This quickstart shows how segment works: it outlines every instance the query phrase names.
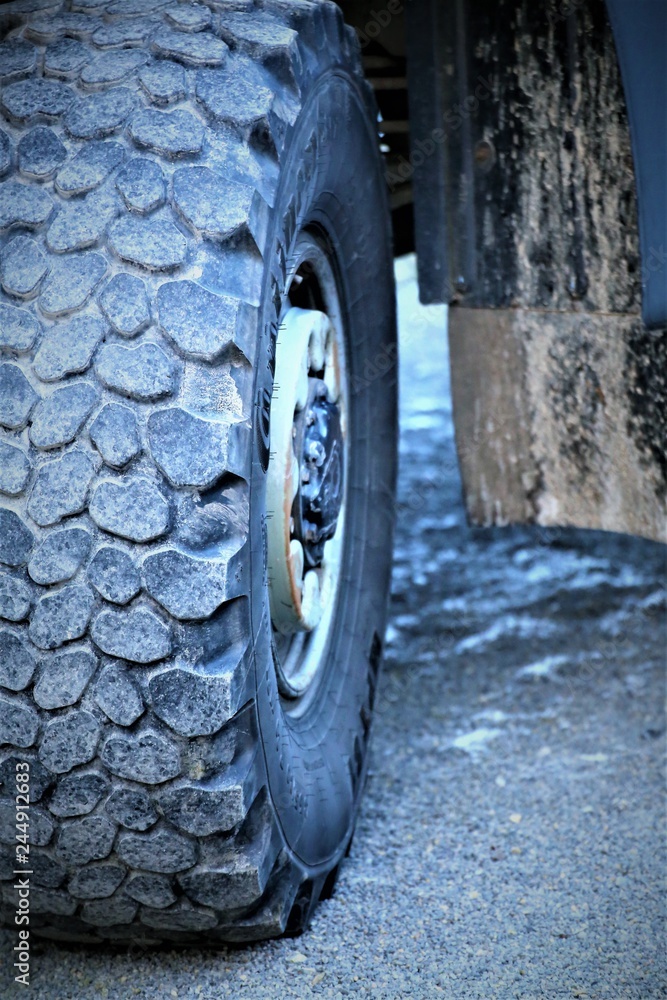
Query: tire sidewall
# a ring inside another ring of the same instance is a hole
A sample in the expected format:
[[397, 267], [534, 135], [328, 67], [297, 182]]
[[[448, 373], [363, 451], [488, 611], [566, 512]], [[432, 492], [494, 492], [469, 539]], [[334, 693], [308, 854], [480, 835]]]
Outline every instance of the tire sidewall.
[[311, 873], [330, 869], [349, 843], [364, 775], [368, 725], [384, 629], [391, 568], [397, 428], [395, 315], [392, 260], [385, 187], [372, 122], [356, 80], [338, 67], [323, 74], [314, 84], [284, 150], [280, 181], [265, 251], [266, 266], [255, 391], [256, 422], [273, 389], [273, 371], [281, 301], [285, 293], [287, 267], [299, 232], [313, 227], [329, 242], [333, 253], [347, 347], [350, 407], [348, 504], [342, 574], [331, 637], [313, 705], [297, 720], [286, 713], [279, 693], [271, 645], [266, 548], [266, 480], [260, 435], [256, 440], [250, 497], [252, 626], [255, 639], [256, 704], [270, 796], [288, 849]]

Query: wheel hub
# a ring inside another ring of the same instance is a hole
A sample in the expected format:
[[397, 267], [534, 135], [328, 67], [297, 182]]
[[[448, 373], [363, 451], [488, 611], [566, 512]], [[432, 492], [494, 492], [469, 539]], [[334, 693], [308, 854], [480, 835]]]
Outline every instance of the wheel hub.
[[[340, 574], [345, 501], [345, 452], [346, 420], [341, 362], [343, 350], [333, 322], [322, 311], [290, 307], [283, 316], [276, 347], [276, 365], [270, 417], [270, 457], [267, 475], [267, 542], [269, 593], [272, 623], [281, 640], [285, 661], [297, 661], [293, 646], [306, 640], [315, 646], [314, 631], [324, 640], [323, 617], [329, 621]], [[317, 657], [312, 655], [310, 667], [293, 668], [289, 677], [281, 677], [281, 685], [289, 694], [300, 694], [315, 674]]]
[[338, 404], [330, 401], [327, 386], [323, 380], [310, 377], [308, 403], [300, 413], [295, 414], [295, 453], [301, 455], [299, 485], [292, 509], [294, 524], [293, 536], [302, 543], [306, 568], [313, 568], [322, 564], [326, 542], [334, 537], [343, 500], [344, 476], [344, 445]]

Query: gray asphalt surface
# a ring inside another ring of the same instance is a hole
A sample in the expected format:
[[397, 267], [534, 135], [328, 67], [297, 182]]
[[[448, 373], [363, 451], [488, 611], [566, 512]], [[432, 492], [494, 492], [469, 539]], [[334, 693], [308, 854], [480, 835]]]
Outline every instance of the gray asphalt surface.
[[371, 774], [353, 848], [333, 899], [321, 905], [309, 932], [298, 939], [221, 952], [89, 952], [43, 944], [34, 949], [31, 990], [11, 988], [12, 932], [2, 937], [0, 995], [51, 998], [266, 998], [367, 996], [381, 998], [581, 998], [646, 1000], [667, 995], [665, 932], [665, 549], [644, 541], [600, 534], [536, 529], [471, 530], [464, 521], [448, 397], [444, 310], [419, 308], [409, 262], [399, 263], [402, 351], [402, 456], [398, 528], [389, 643], [372, 744]]

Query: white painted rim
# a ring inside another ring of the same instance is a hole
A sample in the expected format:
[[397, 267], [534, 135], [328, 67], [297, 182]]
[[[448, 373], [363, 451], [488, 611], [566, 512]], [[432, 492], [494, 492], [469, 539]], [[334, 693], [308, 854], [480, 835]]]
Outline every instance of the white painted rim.
[[[338, 315], [332, 319], [321, 311], [291, 307], [284, 314], [277, 339], [275, 374], [270, 419], [270, 460], [267, 475], [267, 537], [269, 593], [272, 622], [282, 654], [276, 666], [282, 694], [292, 698], [299, 698], [312, 683], [323, 661], [332, 626], [341, 574], [345, 524], [346, 501], [344, 496], [334, 536], [325, 543], [322, 565], [303, 574], [304, 558], [301, 543], [292, 537], [291, 507], [298, 490], [299, 464], [293, 448], [294, 417], [307, 403], [309, 373], [322, 372], [330, 401], [338, 403], [344, 440], [347, 432], [347, 379], [344, 344]], [[347, 472], [345, 468], [344, 479], [347, 490]]]

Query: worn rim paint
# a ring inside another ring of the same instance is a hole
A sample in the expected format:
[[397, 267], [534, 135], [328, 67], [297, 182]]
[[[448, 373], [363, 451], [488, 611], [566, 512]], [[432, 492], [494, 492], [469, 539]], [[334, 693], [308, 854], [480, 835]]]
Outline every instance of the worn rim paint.
[[[299, 285], [305, 279], [316, 282], [326, 311], [293, 307], [288, 296], [284, 305], [276, 350], [276, 371], [271, 407], [271, 450], [267, 480], [267, 509], [270, 513], [267, 531], [269, 590], [274, 638], [276, 671], [282, 695], [297, 700], [311, 685], [322, 665], [331, 630], [341, 574], [345, 516], [347, 408], [348, 396], [344, 333], [335, 280], [327, 255], [314, 238], [304, 233], [300, 238], [290, 284]], [[311, 419], [313, 400], [326, 391], [325, 401], [338, 415], [341, 461], [328, 461], [325, 475], [336, 476], [342, 465], [342, 494], [333, 535], [324, 541], [322, 558], [311, 568], [304, 553], [305, 541], [294, 522], [295, 505], [302, 505], [302, 488], [308, 481], [308, 459], [294, 443], [301, 442], [299, 423]]]

